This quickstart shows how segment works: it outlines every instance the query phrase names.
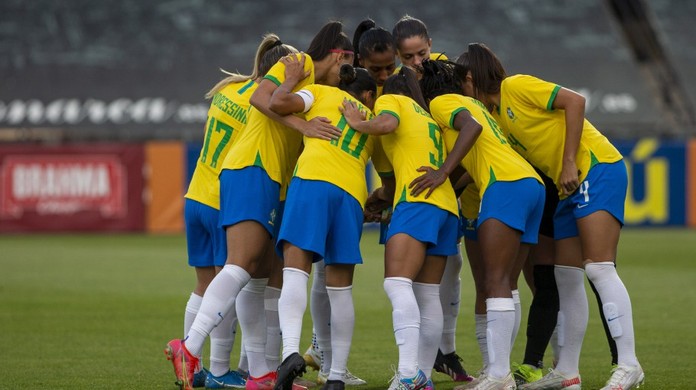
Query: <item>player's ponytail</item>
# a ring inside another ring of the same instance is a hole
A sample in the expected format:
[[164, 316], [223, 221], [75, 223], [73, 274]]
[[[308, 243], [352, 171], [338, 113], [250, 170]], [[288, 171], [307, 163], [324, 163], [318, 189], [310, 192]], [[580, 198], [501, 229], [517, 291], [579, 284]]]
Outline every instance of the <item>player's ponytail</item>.
[[368, 91], [372, 92], [373, 96], [376, 94], [377, 87], [375, 82], [366, 69], [353, 67], [349, 64], [343, 64], [340, 69], [339, 74], [340, 81], [338, 87], [340, 89], [347, 92], [360, 101], [363, 93], [363, 92]]
[[325, 24], [312, 40], [306, 53], [310, 56], [313, 61], [320, 61], [330, 54], [334, 50], [353, 51], [354, 49], [350, 40], [344, 32], [342, 23], [338, 21], [332, 21]]
[[485, 44], [479, 43], [472, 43], [468, 45], [468, 50], [458, 57], [456, 62], [463, 67], [464, 77], [470, 71], [474, 90], [474, 97], [480, 100], [486, 96], [499, 93], [501, 84], [506, 75], [504, 68], [497, 57]]
[[239, 73], [232, 73], [221, 69], [222, 72], [229, 75], [214, 86], [205, 96], [208, 99], [212, 98], [213, 96], [229, 84], [243, 82], [250, 80], [255, 80], [259, 77], [263, 77], [274, 64], [284, 56], [291, 53], [298, 53], [297, 49], [289, 45], [284, 44], [276, 34], [270, 33], [263, 36], [262, 40], [258, 47], [256, 52], [252, 74], [248, 75], [244, 75]]

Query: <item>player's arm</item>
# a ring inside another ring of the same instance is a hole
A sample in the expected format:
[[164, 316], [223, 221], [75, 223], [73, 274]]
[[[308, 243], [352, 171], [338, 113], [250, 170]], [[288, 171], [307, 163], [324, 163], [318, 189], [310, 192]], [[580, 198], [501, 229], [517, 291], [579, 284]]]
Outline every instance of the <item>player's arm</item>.
[[581, 95], [571, 90], [564, 88], [560, 88], [553, 102], [553, 109], [563, 109], [565, 113], [566, 134], [563, 153], [562, 168], [559, 183], [565, 194], [571, 194], [578, 188], [579, 184], [578, 176], [579, 176], [576, 160], [576, 156], [582, 134], [585, 111], [585, 98]]
[[399, 119], [393, 115], [386, 113], [382, 113], [370, 120], [366, 120], [365, 113], [359, 110], [355, 103], [344, 99], [343, 105], [339, 107], [350, 127], [361, 133], [373, 135], [382, 135], [390, 133], [396, 130], [399, 124]]
[[299, 82], [310, 76], [310, 71], [304, 70], [305, 62], [305, 55], [299, 57], [292, 55], [283, 57], [280, 61], [285, 65], [285, 78], [281, 85], [274, 90], [269, 104], [269, 108], [276, 113], [280, 115], [287, 115], [307, 111], [303, 98], [292, 92]]
[[418, 172], [426, 172], [412, 181], [409, 185], [412, 195], [416, 196], [427, 189], [426, 198], [428, 198], [436, 188], [445, 182], [447, 178], [461, 162], [464, 157], [469, 152], [481, 133], [483, 128], [470, 113], [468, 110], [461, 110], [455, 116], [453, 122], [453, 129], [458, 131], [457, 139], [442, 165], [437, 169], [427, 166], [419, 167]]
[[250, 98], [250, 104], [270, 118], [301, 133], [306, 136], [316, 138], [327, 140], [338, 139], [341, 135], [341, 130], [331, 124], [331, 121], [326, 118], [318, 117], [308, 121], [293, 115], [279, 115], [270, 109], [270, 101], [274, 91], [279, 87], [269, 79], [263, 79]]

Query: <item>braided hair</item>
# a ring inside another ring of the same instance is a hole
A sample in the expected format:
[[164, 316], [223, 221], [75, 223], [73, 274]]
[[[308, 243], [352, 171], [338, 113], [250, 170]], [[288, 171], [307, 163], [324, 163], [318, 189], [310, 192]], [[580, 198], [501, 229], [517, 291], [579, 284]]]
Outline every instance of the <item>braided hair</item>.
[[462, 83], [464, 79], [461, 74], [464, 70], [462, 66], [454, 62], [443, 60], [426, 60], [422, 62], [422, 75], [419, 84], [425, 101], [429, 102], [436, 97], [445, 94], [462, 94]]

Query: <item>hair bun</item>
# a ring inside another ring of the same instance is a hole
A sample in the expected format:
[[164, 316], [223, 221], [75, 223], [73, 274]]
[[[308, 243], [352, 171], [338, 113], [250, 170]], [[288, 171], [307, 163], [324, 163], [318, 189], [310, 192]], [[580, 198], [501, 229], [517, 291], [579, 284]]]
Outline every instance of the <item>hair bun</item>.
[[343, 64], [340, 69], [339, 73], [339, 77], [341, 82], [347, 84], [351, 84], [356, 79], [357, 75], [355, 68], [352, 65], [348, 64]]

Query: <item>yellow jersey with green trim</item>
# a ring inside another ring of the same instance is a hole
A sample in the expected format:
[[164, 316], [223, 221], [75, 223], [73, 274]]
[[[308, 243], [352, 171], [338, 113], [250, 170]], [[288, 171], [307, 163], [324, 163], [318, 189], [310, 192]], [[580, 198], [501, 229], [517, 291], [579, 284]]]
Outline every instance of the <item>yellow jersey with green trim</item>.
[[[562, 162], [566, 133], [565, 110], [553, 110], [553, 103], [561, 86], [527, 75], [514, 75], [504, 79], [501, 86], [500, 105], [493, 113], [501, 125], [514, 149], [532, 164], [553, 180], [559, 190], [559, 196], [565, 197], [558, 185], [562, 168]], [[582, 135], [576, 156], [576, 162], [579, 172], [579, 182], [583, 181], [591, 167], [598, 163], [614, 163], [624, 158], [619, 152], [586, 118], [583, 123]]]
[[416, 197], [412, 196], [408, 187], [413, 180], [423, 174], [416, 170], [424, 165], [436, 169], [442, 165], [446, 156], [442, 132], [440, 128], [427, 111], [419, 106], [414, 100], [407, 96], [388, 94], [378, 98], [375, 105], [375, 115], [393, 115], [398, 121], [398, 128], [393, 132], [381, 136], [381, 145], [394, 170], [396, 185], [393, 208], [401, 202], [419, 202], [431, 204], [458, 216], [458, 207], [456, 197], [449, 179], [433, 191], [429, 198], [425, 198], [426, 190]]
[[250, 105], [249, 100], [258, 85], [253, 79], [243, 82], [233, 83], [226, 86], [213, 96], [208, 113], [203, 144], [198, 160], [185, 197], [217, 209], [220, 207], [220, 187], [218, 177], [228, 152], [246, 125], [248, 112]]
[[372, 112], [356, 99], [346, 92], [338, 88], [324, 85], [313, 84], [303, 88], [299, 93], [309, 97], [313, 103], [305, 113], [305, 117], [308, 121], [316, 117], [324, 117], [329, 119], [331, 123], [342, 131], [340, 138], [331, 141], [308, 137], [304, 137], [304, 148], [298, 159], [294, 176], [308, 180], [317, 180], [331, 183], [351, 194], [363, 207], [367, 198], [366, 167], [374, 146], [374, 136], [357, 132], [349, 126], [339, 108], [345, 99], [355, 103], [361, 111], [365, 113], [368, 120], [372, 118]]
[[[247, 126], [233, 146], [224, 161], [222, 169], [240, 169], [252, 166], [256, 166], [264, 169], [272, 180], [280, 184], [282, 188], [286, 187], [289, 181], [293, 167], [301, 148], [302, 140], [302, 134], [268, 117], [252, 106], [249, 110]], [[277, 62], [264, 77], [279, 86], [285, 79], [285, 65], [281, 62]], [[297, 91], [314, 82], [314, 70], [313, 63], [310, 57], [305, 54], [305, 71], [310, 71], [310, 75], [299, 83], [292, 91]], [[297, 54], [298, 58], [303, 54]]]
[[515, 181], [526, 178], [534, 178], [543, 184], [542, 180], [526, 160], [511, 148], [502, 130], [481, 102], [475, 99], [458, 94], [445, 94], [437, 97], [430, 102], [430, 110], [434, 119], [444, 131], [445, 144], [448, 152], [453, 148], [459, 132], [452, 127], [456, 115], [462, 111], [468, 111], [471, 115], [482, 127], [482, 131], [474, 144], [460, 163], [472, 177], [479, 191], [481, 199], [487, 188], [496, 181]]
[[478, 189], [474, 183], [470, 183], [464, 190], [461, 194], [459, 198], [460, 202], [460, 209], [463, 217], [467, 219], [474, 219], [478, 218], [481, 200]]

